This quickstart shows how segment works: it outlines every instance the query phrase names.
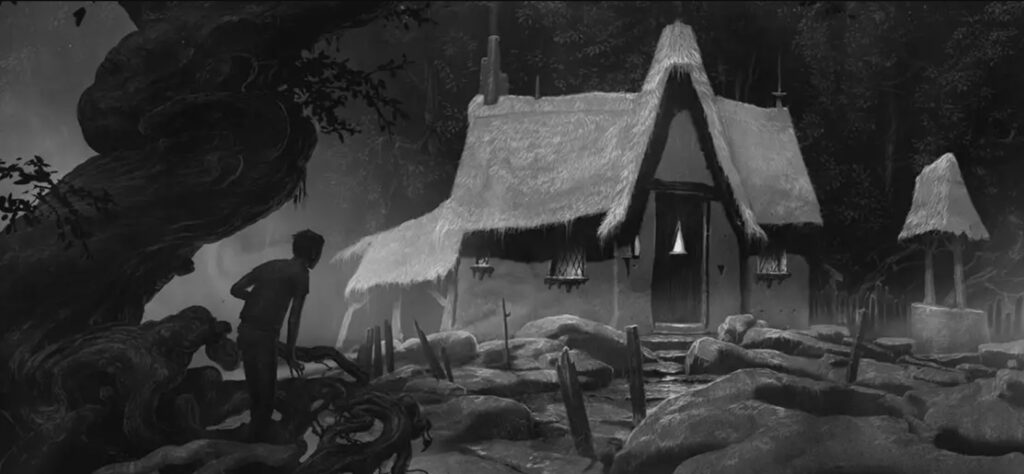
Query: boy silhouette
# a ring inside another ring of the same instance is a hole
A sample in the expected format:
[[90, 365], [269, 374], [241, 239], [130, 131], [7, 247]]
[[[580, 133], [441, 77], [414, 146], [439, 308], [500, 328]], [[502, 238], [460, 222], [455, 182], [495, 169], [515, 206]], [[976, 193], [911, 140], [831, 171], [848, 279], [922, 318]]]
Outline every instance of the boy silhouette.
[[251, 400], [251, 411], [250, 432], [255, 441], [268, 441], [266, 431], [272, 417], [276, 392], [277, 364], [277, 346], [285, 314], [290, 306], [286, 351], [285, 358], [293, 372], [301, 374], [304, 366], [296, 360], [294, 352], [304, 302], [309, 289], [309, 270], [315, 267], [320, 259], [325, 239], [319, 234], [307, 229], [293, 235], [293, 258], [272, 260], [257, 266], [232, 286], [230, 291], [231, 295], [244, 301], [238, 329], [238, 346], [242, 354], [245, 375]]

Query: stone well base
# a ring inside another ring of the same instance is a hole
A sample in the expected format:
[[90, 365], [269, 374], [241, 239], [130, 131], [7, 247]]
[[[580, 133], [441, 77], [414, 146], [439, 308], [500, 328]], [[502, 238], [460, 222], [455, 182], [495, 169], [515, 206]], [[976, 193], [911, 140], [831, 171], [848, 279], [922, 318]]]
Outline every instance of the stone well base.
[[921, 303], [912, 303], [910, 318], [910, 335], [916, 342], [916, 352], [925, 354], [936, 353], [951, 353], [976, 352], [980, 344], [989, 342], [990, 336], [986, 312], [974, 309], [959, 309], [928, 305]]

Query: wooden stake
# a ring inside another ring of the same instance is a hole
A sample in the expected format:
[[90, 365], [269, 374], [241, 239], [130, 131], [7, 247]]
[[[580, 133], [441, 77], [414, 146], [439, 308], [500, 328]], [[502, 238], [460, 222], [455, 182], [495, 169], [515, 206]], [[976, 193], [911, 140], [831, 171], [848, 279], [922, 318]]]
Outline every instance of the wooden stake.
[[935, 305], [935, 300], [934, 269], [933, 250], [934, 246], [930, 243], [925, 248], [925, 270], [924, 303], [928, 305]]
[[581, 456], [592, 459], [596, 457], [593, 445], [593, 441], [582, 393], [579, 386], [576, 370], [568, 348], [563, 348], [558, 363], [557, 372], [559, 380], [561, 394], [564, 402], [572, 436], [577, 453]]
[[440, 380], [446, 376], [446, 375], [426, 335], [419, 326], [418, 321], [413, 321], [421, 344], [421, 350], [430, 368], [436, 379]]
[[1020, 334], [1023, 326], [1024, 326], [1024, 321], [1021, 319], [1024, 318], [1024, 296], [1018, 296], [1016, 300], [1014, 314], [1014, 335], [1016, 336]]
[[646, 416], [646, 399], [644, 387], [642, 347], [640, 341], [638, 329], [637, 325], [631, 325], [626, 328], [628, 363], [628, 370], [627, 374], [628, 378], [631, 403], [633, 415], [633, 426], [636, 427]]
[[512, 362], [509, 344], [508, 320], [512, 314], [506, 309], [506, 302], [504, 298], [502, 300], [503, 321], [504, 337], [504, 345], [505, 365], [507, 370], [512, 371]]
[[856, 336], [853, 347], [851, 350], [851, 359], [848, 367], [847, 378], [847, 383], [852, 384], [856, 382], [861, 355], [861, 347], [864, 337], [864, 326], [863, 316], [864, 310], [858, 310], [856, 317]]
[[951, 244], [953, 253], [954, 267], [954, 281], [955, 299], [958, 310], [966, 308], [966, 296], [964, 280], [963, 251], [963, 243], [960, 237], [953, 237]]
[[384, 372], [384, 363], [381, 349], [382, 339], [381, 326], [373, 326], [373, 339], [372, 358], [373, 362], [372, 373], [374, 378], [382, 376]]
[[456, 261], [450, 276], [446, 291], [446, 296], [444, 305], [445, 307], [440, 327], [440, 332], [449, 331], [453, 329], [456, 322], [458, 298], [458, 272], [461, 261], [460, 257], [456, 257]]
[[387, 321], [384, 322], [384, 337], [385, 359], [386, 369], [388, 373], [393, 373], [395, 369], [394, 344], [394, 337], [391, 324]]
[[357, 357], [357, 362], [358, 366], [367, 372], [365, 373], [372, 375], [372, 366], [373, 328], [367, 328], [363, 344], [360, 347]]
[[449, 356], [445, 347], [442, 346], [440, 350], [442, 362], [443, 362], [443, 368], [445, 372], [448, 381], [454, 383], [454, 378], [450, 360]]

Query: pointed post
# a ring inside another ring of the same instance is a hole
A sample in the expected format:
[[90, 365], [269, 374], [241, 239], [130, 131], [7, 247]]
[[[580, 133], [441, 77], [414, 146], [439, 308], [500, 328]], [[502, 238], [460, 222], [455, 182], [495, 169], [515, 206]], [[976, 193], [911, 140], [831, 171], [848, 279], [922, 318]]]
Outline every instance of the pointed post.
[[448, 381], [454, 384], [454, 378], [450, 358], [446, 349], [443, 345], [440, 350], [443, 367]]
[[509, 340], [508, 321], [511, 315], [511, 314], [507, 309], [505, 300], [503, 297], [502, 302], [504, 342], [504, 349], [506, 370], [512, 371], [512, 361], [510, 351]]
[[373, 338], [372, 358], [373, 362], [372, 367], [372, 373], [374, 378], [382, 376], [384, 372], [384, 364], [381, 347], [382, 343], [382, 335], [380, 326], [374, 326], [372, 330]]
[[591, 431], [582, 392], [579, 386], [577, 373], [568, 348], [563, 348], [558, 361], [557, 370], [562, 398], [565, 406], [571, 433], [577, 453], [583, 457], [594, 459], [595, 455]]
[[772, 93], [776, 100], [775, 105], [776, 108], [782, 108], [783, 106], [782, 100], [786, 93], [782, 91], [781, 59], [781, 51], [778, 55], [777, 64], [777, 90]]
[[365, 370], [367, 374], [372, 375], [373, 358], [372, 354], [373, 348], [373, 328], [366, 328], [364, 342], [360, 347], [357, 357], [357, 363], [361, 369]]
[[626, 328], [627, 344], [627, 373], [633, 418], [633, 426], [637, 427], [646, 416], [646, 399], [644, 387], [643, 368], [643, 358], [641, 345], [637, 325], [631, 325]]
[[851, 359], [848, 367], [847, 378], [847, 383], [852, 384], [856, 382], [861, 356], [861, 349], [865, 333], [865, 327], [863, 319], [864, 309], [859, 309], [856, 313], [855, 319], [856, 323], [856, 334], [853, 347], [851, 350]]
[[421, 344], [421, 350], [430, 368], [436, 379], [440, 380], [446, 376], [446, 375], [426, 335], [419, 326], [418, 321], [413, 321]]
[[394, 344], [394, 337], [391, 324], [387, 321], [384, 322], [384, 338], [385, 358], [385, 362], [387, 373], [393, 373], [395, 369]]

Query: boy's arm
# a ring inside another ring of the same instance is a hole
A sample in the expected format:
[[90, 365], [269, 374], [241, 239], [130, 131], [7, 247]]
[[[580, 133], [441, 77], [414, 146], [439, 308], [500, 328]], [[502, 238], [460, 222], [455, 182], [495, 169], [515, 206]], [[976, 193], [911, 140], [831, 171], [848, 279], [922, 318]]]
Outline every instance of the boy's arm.
[[306, 296], [308, 294], [309, 282], [309, 277], [308, 273], [304, 272], [295, 276], [294, 285], [294, 290], [288, 324], [287, 345], [287, 353], [289, 357], [293, 357], [299, 329], [300, 322]]
[[288, 323], [287, 346], [287, 352], [288, 356], [293, 358], [300, 324], [301, 315], [303, 308], [305, 299], [305, 295], [296, 295], [292, 301], [290, 315]]
[[253, 286], [255, 277], [254, 275], [255, 269], [246, 274], [231, 287], [230, 294], [235, 297], [244, 301], [248, 299], [251, 294], [249, 288]]

